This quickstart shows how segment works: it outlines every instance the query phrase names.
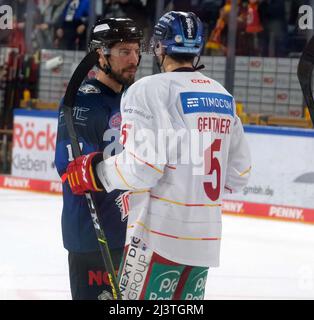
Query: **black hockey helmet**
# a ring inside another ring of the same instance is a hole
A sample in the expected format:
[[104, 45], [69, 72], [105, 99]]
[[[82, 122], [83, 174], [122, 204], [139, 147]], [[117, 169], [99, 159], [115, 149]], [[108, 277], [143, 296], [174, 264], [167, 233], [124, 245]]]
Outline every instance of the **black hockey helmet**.
[[143, 38], [143, 34], [136, 24], [132, 19], [126, 18], [108, 18], [104, 19], [98, 20], [91, 30], [91, 33], [89, 45], [89, 50], [95, 50], [101, 48], [110, 48], [114, 44], [119, 42], [128, 41], [137, 41], [141, 42]]

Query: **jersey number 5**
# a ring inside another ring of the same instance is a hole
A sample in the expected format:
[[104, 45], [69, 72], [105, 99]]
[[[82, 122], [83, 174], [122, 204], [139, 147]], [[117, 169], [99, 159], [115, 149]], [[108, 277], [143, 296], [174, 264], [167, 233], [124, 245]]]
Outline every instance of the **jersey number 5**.
[[122, 145], [125, 145], [126, 142], [128, 137], [128, 130], [132, 128], [132, 125], [126, 123], [126, 124], [123, 125], [121, 129], [121, 141], [120, 141]]
[[212, 175], [215, 171], [216, 173], [216, 186], [214, 187], [212, 182], [204, 182], [204, 189], [206, 194], [212, 201], [216, 201], [219, 197], [220, 196], [221, 178], [221, 168], [219, 160], [214, 154], [216, 152], [220, 152], [221, 148], [221, 139], [216, 139], [210, 147], [206, 149], [204, 154], [205, 158], [205, 175]]

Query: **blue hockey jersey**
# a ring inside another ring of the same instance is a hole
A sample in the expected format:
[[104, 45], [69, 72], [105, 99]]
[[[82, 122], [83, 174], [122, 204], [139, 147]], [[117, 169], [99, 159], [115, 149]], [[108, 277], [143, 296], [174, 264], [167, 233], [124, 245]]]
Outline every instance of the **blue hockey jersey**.
[[[74, 124], [82, 150], [82, 154], [86, 154], [97, 151], [104, 151], [108, 155], [113, 155], [122, 151], [122, 147], [119, 142], [121, 118], [120, 111], [120, 104], [121, 94], [117, 94], [108, 87], [95, 79], [84, 82], [78, 91], [73, 112]], [[64, 181], [63, 186], [62, 234], [64, 246], [68, 251], [75, 252], [89, 252], [99, 250], [99, 247], [85, 196], [79, 196], [73, 195], [67, 181]], [[100, 221], [111, 249], [124, 247], [126, 229], [126, 223], [122, 222], [119, 208], [114, 201], [123, 191], [115, 190], [107, 194], [104, 192], [96, 193], [96, 203], [100, 212]], [[57, 138], [55, 158], [55, 162], [58, 172], [61, 177], [66, 173], [66, 169], [69, 163], [73, 158], [70, 144], [70, 140], [65, 123], [62, 108], [60, 108], [59, 113]]]

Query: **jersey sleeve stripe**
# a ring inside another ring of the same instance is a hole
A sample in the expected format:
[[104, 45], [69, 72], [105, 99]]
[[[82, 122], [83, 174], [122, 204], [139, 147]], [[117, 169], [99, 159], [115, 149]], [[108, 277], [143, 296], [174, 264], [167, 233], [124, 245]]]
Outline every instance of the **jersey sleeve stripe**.
[[[169, 234], [164, 233], [153, 230], [148, 228], [144, 223], [140, 221], [136, 221], [136, 224], [142, 227], [147, 231], [151, 233], [156, 234], [160, 236], [166, 237], [174, 239], [181, 240], [200, 241], [214, 241], [221, 240], [221, 238], [217, 237], [203, 237], [205, 238], [199, 237], [201, 238], [193, 237], [185, 237]], [[128, 225], [128, 229], [134, 228], [134, 225], [130, 225], [129, 227]]]
[[168, 199], [152, 195], [150, 197], [154, 199], [170, 203], [181, 206], [192, 207], [219, 207], [223, 205], [221, 204], [194, 204], [184, 203]]
[[247, 174], [251, 171], [251, 165], [248, 169], [238, 175], [242, 176], [241, 177]]
[[164, 173], [165, 172], [159, 169], [155, 166], [141, 159], [131, 152], [128, 151], [135, 159], [145, 164], [151, 168], [155, 170], [159, 173], [163, 175]]
[[115, 168], [117, 172], [118, 175], [123, 182], [126, 186], [129, 189], [133, 189], [133, 190], [137, 188], [132, 187], [134, 186], [129, 185], [121, 172], [118, 167], [117, 161], [117, 157], [115, 160]]

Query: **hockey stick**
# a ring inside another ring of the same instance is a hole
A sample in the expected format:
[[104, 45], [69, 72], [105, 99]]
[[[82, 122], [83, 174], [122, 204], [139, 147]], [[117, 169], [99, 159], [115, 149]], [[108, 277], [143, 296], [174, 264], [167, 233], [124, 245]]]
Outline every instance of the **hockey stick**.
[[308, 43], [305, 48], [301, 56], [298, 66], [297, 74], [301, 87], [304, 97], [306, 103], [308, 108], [313, 125], [314, 127], [314, 101], [312, 91], [312, 76], [314, 65], [314, 35]]
[[[85, 57], [80, 63], [74, 72], [68, 84], [64, 98], [63, 105], [64, 117], [66, 125], [70, 138], [73, 155], [74, 158], [78, 158], [81, 154], [79, 143], [75, 130], [72, 116], [76, 95], [82, 82], [88, 73], [98, 61], [99, 57], [97, 52], [93, 51], [88, 54]], [[122, 300], [122, 297], [119, 288], [110, 252], [107, 240], [99, 222], [99, 215], [93, 193], [87, 193], [85, 194], [93, 223], [100, 249], [104, 262], [106, 270], [108, 273], [109, 281], [112, 288], [113, 296], [115, 300]]]

